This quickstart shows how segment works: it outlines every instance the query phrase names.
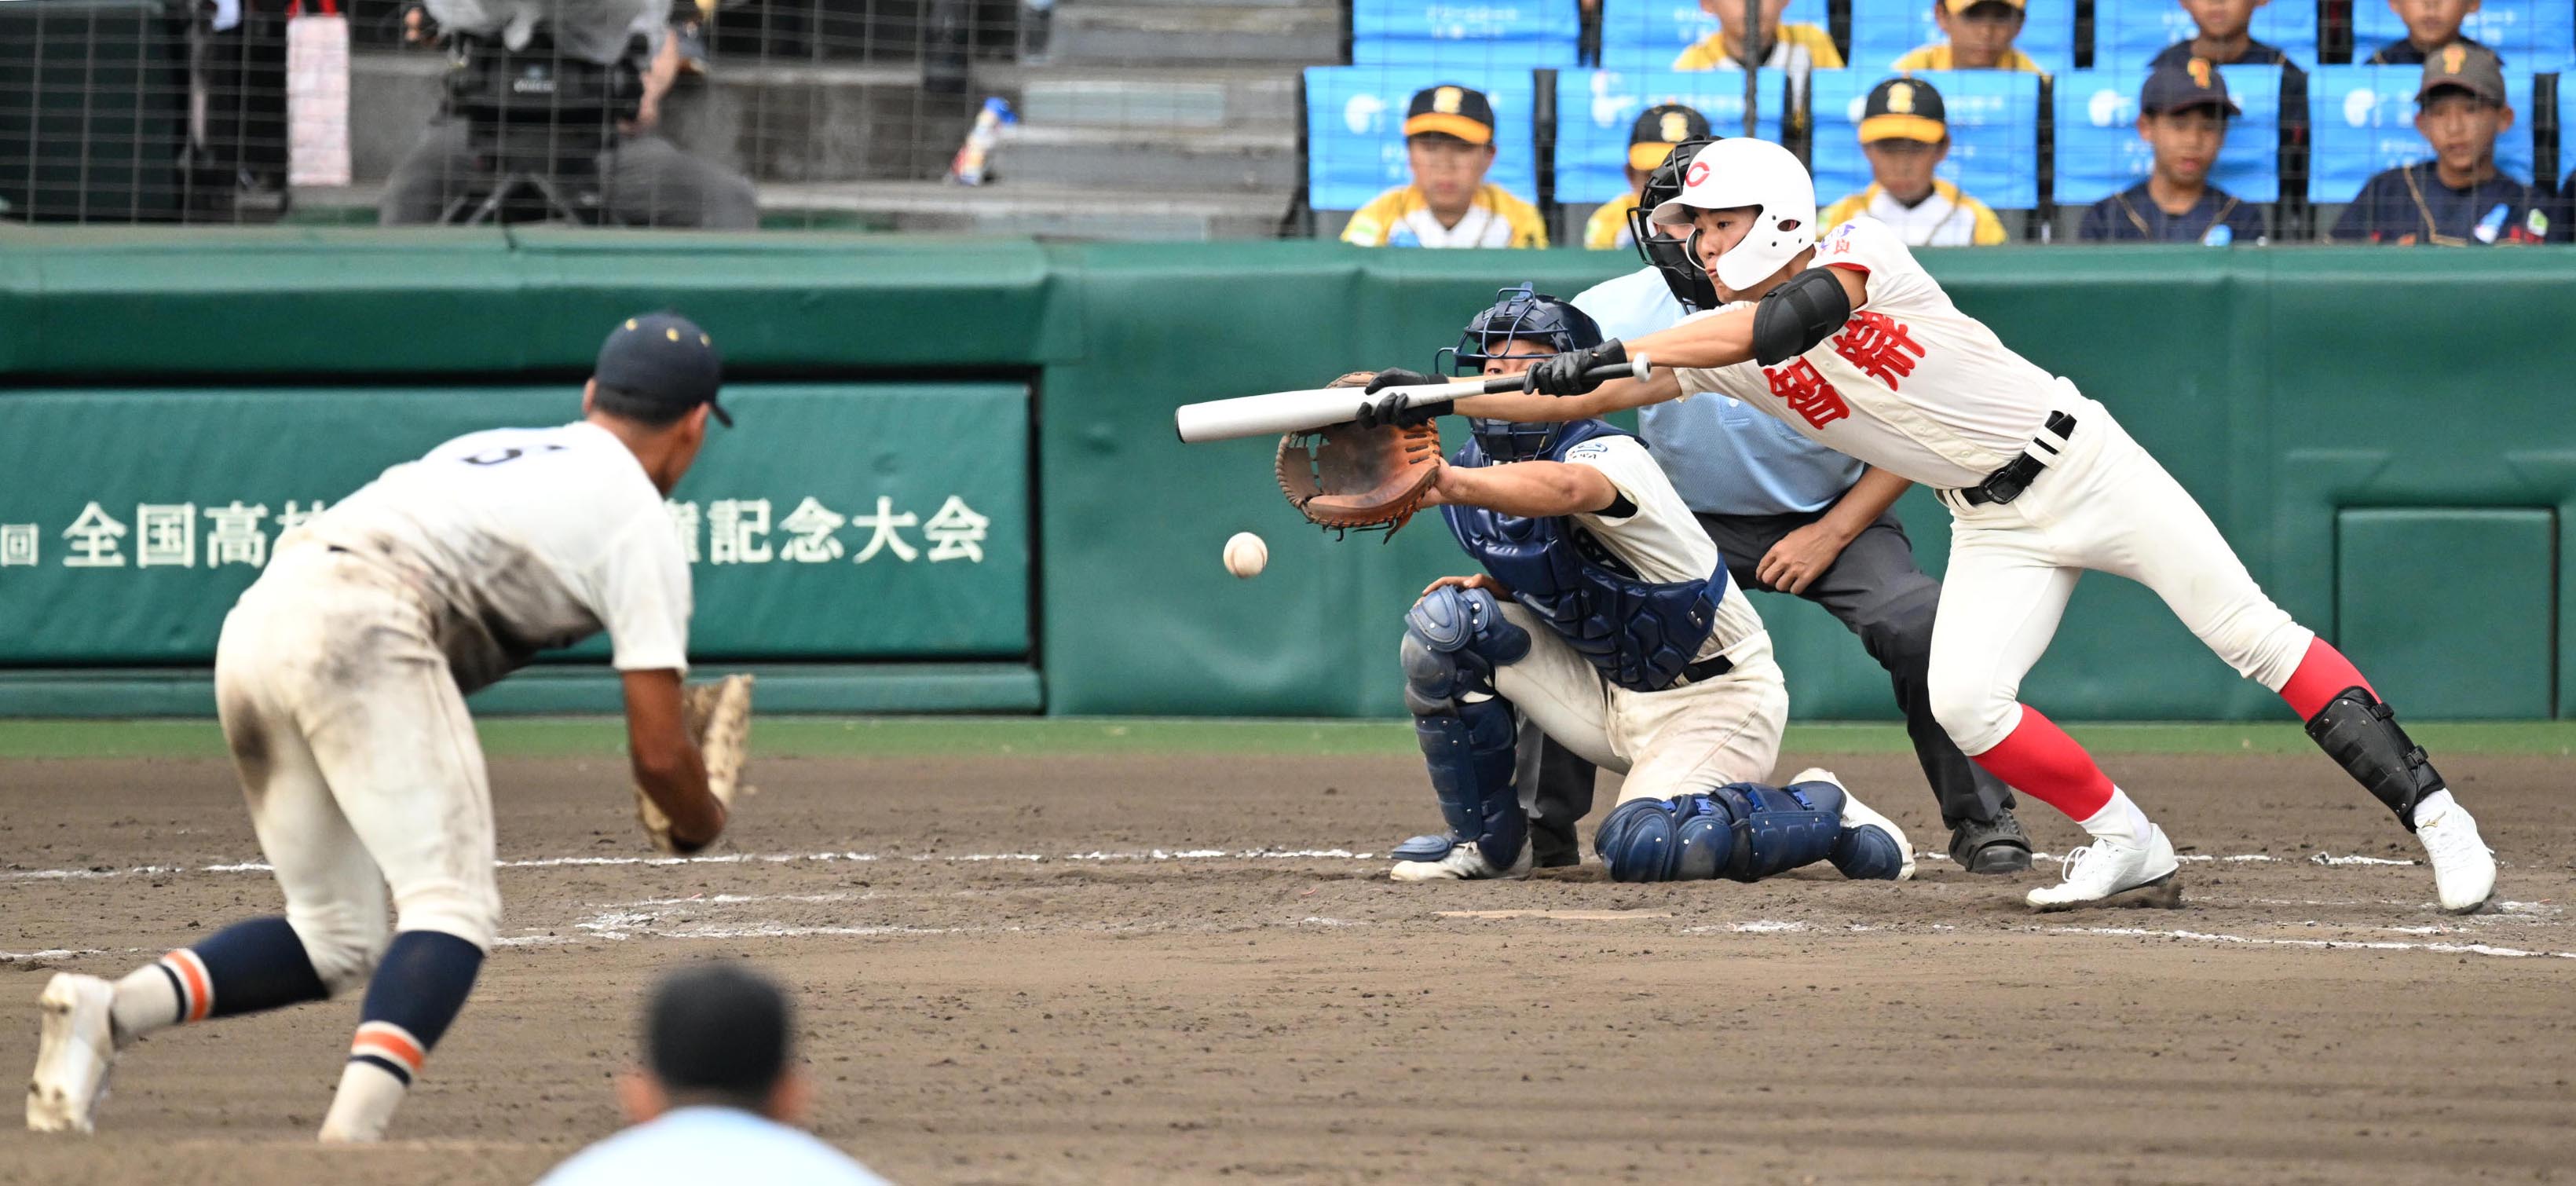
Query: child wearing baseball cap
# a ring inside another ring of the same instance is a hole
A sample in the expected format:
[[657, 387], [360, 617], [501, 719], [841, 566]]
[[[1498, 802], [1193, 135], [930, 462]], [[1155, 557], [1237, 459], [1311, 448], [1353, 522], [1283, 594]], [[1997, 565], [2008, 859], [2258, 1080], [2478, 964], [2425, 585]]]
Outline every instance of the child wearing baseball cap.
[[1440, 84], [1413, 94], [1403, 126], [1412, 184], [1388, 190], [1353, 213], [1341, 240], [1360, 246], [1547, 248], [1545, 222], [1533, 205], [1484, 180], [1495, 158], [1495, 118], [1489, 98], [1482, 92], [1458, 84]]
[[2229, 119], [2241, 114], [2216, 68], [2205, 59], [2191, 59], [2182, 64], [2156, 66], [2142, 89], [2137, 130], [2154, 151], [2150, 177], [2089, 207], [2077, 233], [2080, 241], [2200, 243], [2212, 246], [2259, 241], [2265, 233], [2260, 212], [2208, 181], [2226, 139]]
[[1633, 245], [1629, 214], [1639, 202], [1639, 193], [1648, 175], [1664, 163], [1677, 144], [1711, 139], [1710, 125], [1698, 111], [1683, 104], [1665, 104], [1646, 109], [1632, 125], [1625, 171], [1629, 187], [1628, 192], [1596, 209], [1585, 225], [1584, 246], [1593, 250], [1623, 249]]
[[1950, 149], [1943, 98], [1933, 86], [1916, 78], [1896, 77], [1879, 82], [1868, 94], [1857, 133], [1875, 178], [1871, 185], [1832, 204], [1821, 214], [1822, 227], [1830, 228], [1866, 214], [1888, 225], [1910, 246], [1996, 245], [2007, 241], [2008, 234], [1990, 207], [1933, 174]]
[[2024, 26], [2026, 0], [1932, 0], [1936, 20], [1946, 40], [1921, 47], [1900, 57], [1891, 68], [1899, 73], [1978, 68], [2045, 74], [2036, 61], [2012, 45]]
[[2439, 48], [2425, 63], [2419, 90], [2416, 126], [2435, 153], [2432, 159], [2374, 175], [2336, 221], [2331, 236], [2336, 241], [2408, 245], [2423, 243], [2452, 246], [2538, 243], [2552, 239], [2551, 207], [2552, 198], [2523, 181], [2502, 173], [2495, 164], [2495, 140], [2514, 123], [2498, 57], [2483, 47], [2457, 43]]

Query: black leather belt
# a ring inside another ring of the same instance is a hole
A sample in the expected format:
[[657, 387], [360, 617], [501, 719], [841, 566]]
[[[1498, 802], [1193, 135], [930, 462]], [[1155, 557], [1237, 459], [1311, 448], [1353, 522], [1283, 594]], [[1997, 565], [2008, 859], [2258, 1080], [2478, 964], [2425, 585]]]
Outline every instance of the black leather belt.
[[1734, 666], [1730, 658], [1722, 655], [1685, 666], [1671, 684], [1667, 685], [1667, 690], [1696, 684], [1728, 674]]
[[[2041, 455], [2041, 450], [2053, 457], [2059, 449], [2043, 440], [2034, 438], [2029, 450], [1991, 473], [1980, 485], [1960, 489], [1955, 493], [1969, 506], [2009, 504], [2018, 498], [2047, 466]], [[2076, 426], [2076, 419], [2063, 411], [2050, 413], [2045, 425], [2047, 431], [2062, 440], [2071, 438]]]

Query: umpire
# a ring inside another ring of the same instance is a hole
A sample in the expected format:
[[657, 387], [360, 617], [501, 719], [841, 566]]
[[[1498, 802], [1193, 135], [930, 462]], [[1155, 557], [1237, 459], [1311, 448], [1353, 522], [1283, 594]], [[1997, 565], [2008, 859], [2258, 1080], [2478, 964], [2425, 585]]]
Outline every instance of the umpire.
[[[1859, 635], [1866, 650], [1888, 672], [1917, 755], [1951, 832], [1950, 856], [1970, 872], [2002, 874], [2028, 869], [2032, 854], [2007, 787], [1967, 759], [1932, 716], [1927, 689], [1930, 641], [1940, 585], [1918, 567], [1901, 524], [1889, 508], [1910, 484], [1804, 438], [1771, 416], [1712, 392], [1640, 410], [1641, 433], [1740, 583], [1748, 589], [1790, 593], [1819, 604]], [[1672, 326], [1695, 311], [1717, 307], [1715, 291], [1679, 241], [1646, 224], [1645, 214], [1680, 193], [1682, 170], [1707, 140], [1679, 143], [1644, 185], [1632, 221], [1633, 240], [1650, 266], [1595, 286], [1573, 299], [1611, 337], [1626, 339]], [[1540, 866], [1579, 863], [1574, 826], [1591, 805], [1593, 768], [1550, 741], [1537, 757], [1532, 856]]]

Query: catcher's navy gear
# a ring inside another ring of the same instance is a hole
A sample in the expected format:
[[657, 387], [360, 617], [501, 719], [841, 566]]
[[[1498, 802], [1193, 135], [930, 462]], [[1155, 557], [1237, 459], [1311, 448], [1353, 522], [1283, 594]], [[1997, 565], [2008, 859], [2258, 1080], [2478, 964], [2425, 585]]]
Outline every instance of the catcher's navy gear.
[[1725, 879], [1748, 883], [1819, 861], [1827, 861], [1852, 879], [1895, 880], [1902, 876], [1904, 855], [1897, 840], [1878, 827], [1848, 827], [1843, 818], [1848, 793], [1832, 783], [1818, 781], [1777, 788], [1744, 782], [1667, 799], [1639, 799], [1620, 804], [1598, 830], [1595, 844], [1614, 880], [1625, 882]]
[[1656, 270], [1687, 313], [1717, 308], [1721, 302], [1707, 273], [1691, 255], [1684, 240], [1663, 231], [1650, 221], [1650, 213], [1657, 207], [1680, 196], [1686, 169], [1699, 150], [1715, 140], [1690, 140], [1675, 146], [1665, 162], [1650, 174], [1640, 189], [1638, 204], [1629, 212], [1631, 235], [1641, 257]]
[[1415, 717], [1418, 738], [1449, 833], [1413, 837], [1391, 853], [1400, 861], [1438, 861], [1459, 844], [1477, 844], [1497, 869], [1513, 866], [1526, 842], [1528, 822], [1514, 785], [1517, 733], [1513, 706], [1495, 696], [1495, 670], [1525, 658], [1532, 643], [1529, 634], [1503, 617], [1499, 601], [1489, 590], [1442, 586], [1423, 596], [1408, 614], [1401, 652], [1406, 678], [1405, 701]]
[[[1457, 375], [1482, 375], [1487, 361], [1508, 356], [1508, 348], [1513, 341], [1545, 345], [1555, 355], [1600, 345], [1603, 333], [1589, 315], [1562, 299], [1534, 292], [1531, 284], [1497, 290], [1497, 302], [1470, 320], [1457, 347], [1441, 352], [1451, 359], [1446, 369]], [[1556, 437], [1560, 426], [1552, 423], [1524, 423], [1471, 417], [1470, 430], [1489, 457], [1498, 461], [1526, 460], [1543, 452]]]

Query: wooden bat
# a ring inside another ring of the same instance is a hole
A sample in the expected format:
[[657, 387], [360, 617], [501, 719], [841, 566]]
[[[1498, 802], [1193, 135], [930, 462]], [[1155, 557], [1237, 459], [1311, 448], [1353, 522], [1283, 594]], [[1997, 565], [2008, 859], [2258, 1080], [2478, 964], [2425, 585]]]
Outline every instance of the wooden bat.
[[[1360, 388], [1322, 388], [1276, 392], [1188, 404], [1175, 410], [1176, 430], [1181, 442], [1194, 443], [1305, 431], [1354, 420], [1362, 404], [1398, 393], [1407, 407], [1470, 396], [1522, 390], [1524, 375], [1464, 378], [1451, 382], [1384, 388], [1375, 395], [1365, 395]], [[1585, 377], [1597, 381], [1650, 378], [1650, 361], [1640, 356], [1630, 362], [1594, 368]]]

